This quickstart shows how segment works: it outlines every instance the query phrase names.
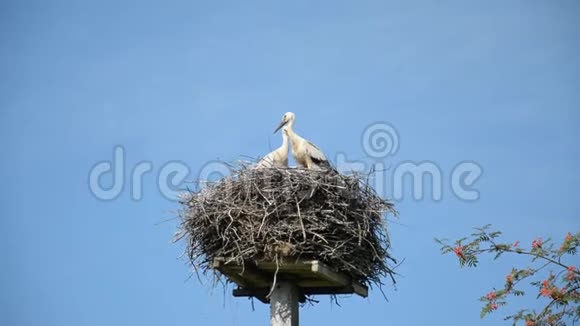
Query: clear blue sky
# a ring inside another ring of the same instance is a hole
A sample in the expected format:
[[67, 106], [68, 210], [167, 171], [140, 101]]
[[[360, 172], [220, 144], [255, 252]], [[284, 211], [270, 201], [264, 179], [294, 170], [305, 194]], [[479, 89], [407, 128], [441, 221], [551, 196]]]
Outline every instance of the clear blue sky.
[[[368, 162], [360, 144], [361, 131], [374, 121], [389, 121], [401, 136], [400, 150], [389, 162], [433, 160], [447, 174], [459, 161], [473, 160], [485, 169], [476, 185], [482, 197], [476, 202], [461, 202], [445, 189], [443, 201], [403, 199], [397, 203], [402, 218], [390, 225], [395, 255], [405, 259], [396, 291], [387, 287], [388, 304], [377, 290], [367, 299], [345, 298], [341, 307], [332, 306], [328, 298], [320, 297], [321, 303], [301, 310], [303, 325], [501, 325], [501, 313], [480, 321], [478, 297], [501, 283], [513, 261], [491, 264], [485, 260], [478, 270], [460, 270], [452, 257], [440, 255], [432, 237], [456, 237], [489, 222], [525, 244], [537, 236], [562, 237], [566, 231], [580, 229], [578, 201], [580, 118], [580, 4], [576, 1], [397, 1], [296, 1], [274, 4], [270, 1], [239, 1], [203, 3], [192, 1], [3, 1], [0, 6], [0, 244], [4, 254], [0, 276], [0, 325], [267, 325], [268, 307], [257, 302], [253, 313], [249, 302], [190, 279], [186, 261], [177, 259], [184, 246], [169, 243], [177, 222], [165, 220], [175, 216], [176, 204], [163, 198], [157, 190], [155, 175], [166, 161], [181, 160], [189, 165], [194, 175], [209, 159], [237, 160], [243, 155], [260, 156], [279, 143], [279, 135], [270, 135], [284, 111], [297, 112], [297, 130], [317, 143], [331, 158], [340, 152]], [[100, 202], [88, 191], [88, 171], [99, 161], [111, 159], [114, 145], [125, 146], [128, 166], [144, 160], [153, 162], [153, 172], [145, 177], [143, 201], [132, 201], [127, 187], [116, 201]]]

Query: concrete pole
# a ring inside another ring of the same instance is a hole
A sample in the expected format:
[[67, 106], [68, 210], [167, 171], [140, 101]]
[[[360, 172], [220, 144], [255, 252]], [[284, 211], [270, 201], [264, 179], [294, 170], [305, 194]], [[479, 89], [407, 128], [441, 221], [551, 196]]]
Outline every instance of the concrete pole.
[[285, 281], [277, 282], [277, 283], [271, 295], [270, 300], [271, 326], [299, 326], [299, 308], [298, 304], [299, 300], [298, 295], [298, 289], [295, 284]]

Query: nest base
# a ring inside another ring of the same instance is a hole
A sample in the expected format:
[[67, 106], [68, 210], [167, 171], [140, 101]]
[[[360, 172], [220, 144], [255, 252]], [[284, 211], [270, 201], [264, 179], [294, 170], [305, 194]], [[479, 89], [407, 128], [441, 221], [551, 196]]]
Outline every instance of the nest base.
[[334, 271], [327, 265], [317, 260], [306, 260], [270, 262], [257, 262], [241, 265], [234, 262], [226, 262], [225, 258], [216, 258], [213, 262], [213, 267], [239, 287], [232, 292], [235, 297], [254, 297], [264, 303], [270, 303], [268, 296], [274, 282], [285, 281], [291, 282], [298, 287], [300, 300], [303, 303], [306, 295], [323, 295], [356, 294], [362, 297], [368, 297], [368, 288], [364, 285], [355, 281], [347, 274]]

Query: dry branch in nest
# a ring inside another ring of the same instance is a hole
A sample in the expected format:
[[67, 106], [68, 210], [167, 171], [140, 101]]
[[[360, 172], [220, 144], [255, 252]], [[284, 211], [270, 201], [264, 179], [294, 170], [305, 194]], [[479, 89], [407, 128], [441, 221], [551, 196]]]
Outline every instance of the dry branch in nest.
[[363, 175], [342, 175], [334, 172], [310, 170], [295, 168], [272, 168], [254, 169], [241, 167], [233, 171], [231, 175], [217, 182], [209, 184], [201, 191], [185, 193], [180, 200], [181, 234], [187, 241], [186, 250], [194, 269], [206, 272], [211, 269], [213, 258], [222, 257], [227, 261], [243, 265], [254, 261], [266, 261], [273, 262], [279, 259], [290, 261], [298, 259], [319, 260], [338, 271], [347, 273], [354, 280], [366, 285], [381, 285], [385, 275], [395, 281], [392, 266], [397, 263], [390, 254], [390, 242], [386, 227], [386, 220], [382, 217], [387, 213], [397, 215], [392, 203], [379, 197]]

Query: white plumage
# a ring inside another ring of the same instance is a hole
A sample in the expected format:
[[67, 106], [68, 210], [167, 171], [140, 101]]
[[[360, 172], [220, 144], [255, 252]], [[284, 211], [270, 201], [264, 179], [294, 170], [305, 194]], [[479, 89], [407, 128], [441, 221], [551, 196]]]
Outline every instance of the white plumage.
[[295, 119], [295, 114], [291, 112], [285, 113], [279, 126], [274, 132], [276, 132], [282, 127], [286, 133], [287, 131], [292, 147], [292, 155], [296, 162], [302, 166], [309, 169], [332, 169], [331, 165], [324, 154], [316, 145], [300, 136], [293, 131], [293, 126]]
[[256, 168], [277, 167], [288, 167], [288, 153], [289, 149], [288, 130], [284, 129], [282, 135], [283, 140], [281, 146], [275, 150], [271, 152], [265, 156], [257, 163]]

